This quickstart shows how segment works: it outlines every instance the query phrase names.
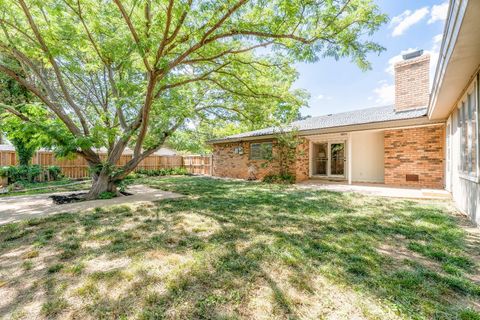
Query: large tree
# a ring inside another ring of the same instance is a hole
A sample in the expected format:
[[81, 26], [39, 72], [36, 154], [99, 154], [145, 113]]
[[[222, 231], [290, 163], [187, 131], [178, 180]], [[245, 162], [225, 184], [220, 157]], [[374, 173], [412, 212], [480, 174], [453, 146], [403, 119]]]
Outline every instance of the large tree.
[[[362, 68], [368, 68], [367, 53], [382, 51], [381, 47], [368, 38], [387, 19], [370, 0], [227, 0], [223, 1], [193, 0], [0, 0], [0, 51], [21, 65], [22, 73], [0, 62], [0, 71], [16, 81], [38, 98], [49, 113], [61, 120], [68, 132], [70, 149], [86, 159], [92, 171], [94, 181], [87, 198], [95, 198], [103, 191], [115, 191], [116, 185], [145, 158], [160, 148], [171, 135], [188, 121], [202, 117], [227, 117], [240, 114], [244, 118], [264, 116], [279, 108], [298, 108], [299, 100], [290, 88], [296, 76], [291, 67], [294, 61], [312, 62], [323, 56], [349, 57]], [[133, 149], [133, 158], [121, 168], [115, 166], [126, 146]], [[34, 124], [41, 125], [42, 119], [20, 114], [18, 109], [3, 106], [6, 110]], [[109, 150], [106, 159], [102, 159], [96, 150], [103, 146]]]

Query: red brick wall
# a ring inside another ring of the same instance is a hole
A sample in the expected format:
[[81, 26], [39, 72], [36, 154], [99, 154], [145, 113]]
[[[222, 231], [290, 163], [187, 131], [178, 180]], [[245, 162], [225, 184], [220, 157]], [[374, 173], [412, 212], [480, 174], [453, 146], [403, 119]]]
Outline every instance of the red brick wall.
[[[444, 125], [408, 129], [394, 130], [386, 130], [384, 134], [384, 140], [385, 154], [384, 158], [385, 174], [385, 184], [390, 185], [435, 188], [444, 188]], [[406, 181], [406, 174], [418, 175], [419, 182]]]
[[298, 182], [306, 180], [310, 179], [309, 178], [309, 140], [302, 138], [302, 142], [301, 143], [297, 148], [297, 157], [296, 161], [295, 170], [296, 181]]
[[[259, 181], [265, 176], [269, 174], [278, 174], [278, 165], [271, 163], [266, 166], [267, 161], [263, 160], [250, 160], [250, 142], [236, 142], [232, 143], [213, 144], [213, 176], [236, 178], [245, 179], [249, 179], [249, 167], [254, 167], [256, 172], [255, 176]], [[296, 181], [302, 181], [308, 179], [309, 171], [308, 156], [309, 158], [309, 144], [307, 140], [303, 139], [302, 143], [297, 148], [297, 160], [292, 170], [296, 177]], [[243, 155], [234, 153], [235, 147], [243, 147]], [[253, 142], [273, 142], [273, 151], [275, 154], [275, 142], [271, 140]]]

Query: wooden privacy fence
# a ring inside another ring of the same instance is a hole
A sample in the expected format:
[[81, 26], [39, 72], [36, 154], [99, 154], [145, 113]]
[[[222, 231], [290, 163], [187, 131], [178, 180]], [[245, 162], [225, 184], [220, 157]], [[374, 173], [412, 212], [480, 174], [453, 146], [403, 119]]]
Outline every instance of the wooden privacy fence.
[[[173, 156], [151, 155], [143, 160], [137, 167], [135, 171], [143, 169], [152, 170], [183, 167], [187, 169], [189, 173], [196, 174], [207, 175], [211, 174], [211, 156]], [[73, 179], [77, 179], [90, 177], [87, 162], [81, 157], [76, 157], [72, 159], [59, 159], [55, 158], [52, 152], [44, 151], [40, 151], [33, 157], [32, 164], [37, 164], [43, 167], [54, 165], [60, 167], [63, 175]], [[0, 166], [18, 165], [18, 160], [15, 151], [7, 150], [0, 150]], [[132, 157], [132, 155], [122, 155], [117, 165], [121, 166], [127, 163]], [[102, 158], [106, 158], [106, 155], [101, 155]]]

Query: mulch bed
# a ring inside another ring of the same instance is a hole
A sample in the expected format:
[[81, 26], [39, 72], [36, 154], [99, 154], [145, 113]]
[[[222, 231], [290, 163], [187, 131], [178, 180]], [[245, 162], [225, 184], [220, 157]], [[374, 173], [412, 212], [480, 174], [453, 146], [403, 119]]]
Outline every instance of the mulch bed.
[[49, 197], [53, 200], [53, 203], [58, 205], [71, 203], [76, 202], [85, 201], [85, 195], [87, 195], [87, 193], [72, 193], [74, 194], [62, 195], [53, 195]]
[[[53, 203], [58, 205], [72, 203], [77, 202], [86, 201], [85, 196], [88, 194], [85, 192], [83, 193], [75, 193], [64, 195], [53, 195], [48, 198], [52, 199]], [[128, 196], [133, 195], [132, 193], [124, 192], [119, 192], [124, 196]]]

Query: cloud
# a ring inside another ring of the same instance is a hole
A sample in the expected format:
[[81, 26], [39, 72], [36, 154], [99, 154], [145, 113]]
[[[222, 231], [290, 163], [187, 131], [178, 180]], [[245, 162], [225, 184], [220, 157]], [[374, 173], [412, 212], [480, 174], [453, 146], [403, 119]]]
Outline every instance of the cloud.
[[334, 99], [330, 96], [326, 96], [322, 94], [319, 94], [317, 97], [318, 100], [331, 100]]
[[441, 45], [443, 38], [443, 34], [438, 34], [432, 38], [432, 48], [427, 52], [430, 53], [431, 58], [430, 61], [430, 80], [431, 78], [430, 84], [432, 85], [433, 84], [433, 80], [435, 73], [436, 68], [439, 58], [439, 53]]
[[430, 19], [428, 20], [428, 24], [431, 24], [436, 22], [437, 21], [444, 21], [446, 18], [448, 11], [449, 2], [447, 1], [441, 4], [432, 6]]
[[379, 86], [374, 89], [373, 92], [375, 96], [375, 102], [380, 105], [389, 105], [394, 103], [395, 89], [395, 85], [393, 84], [388, 84], [387, 80], [383, 80], [379, 82]]
[[440, 44], [443, 39], [443, 33], [441, 33], [433, 37], [433, 40], [434, 44]]
[[411, 27], [419, 22], [428, 15], [429, 11], [429, 7], [424, 7], [414, 11], [408, 10], [405, 11], [401, 14], [392, 18], [390, 25], [391, 28], [394, 27], [392, 34], [393, 37], [399, 36], [403, 34]]
[[[394, 99], [394, 92], [395, 88], [393, 84], [389, 84], [384, 80], [378, 83], [380, 85], [373, 90], [374, 96], [375, 101], [379, 104], [387, 105], [393, 103]], [[432, 47], [428, 50], [424, 50], [424, 54], [430, 54], [430, 84], [432, 84], [434, 75], [439, 57], [440, 46], [443, 39], [443, 34], [436, 34], [432, 39]], [[394, 67], [395, 63], [403, 60], [402, 55], [406, 53], [411, 52], [418, 50], [418, 48], [408, 48], [410, 49], [403, 50], [398, 54], [392, 57], [388, 61], [388, 66], [384, 71], [393, 77], [394, 75]]]
[[387, 69], [386, 67], [385, 71], [393, 76], [394, 74], [394, 65], [398, 62], [402, 61], [403, 59], [402, 55], [411, 52], [416, 51], [419, 49], [417, 48], [408, 48], [410, 49], [403, 50], [398, 54], [394, 56], [389, 59]]

